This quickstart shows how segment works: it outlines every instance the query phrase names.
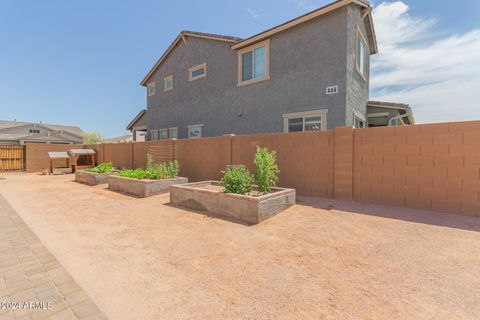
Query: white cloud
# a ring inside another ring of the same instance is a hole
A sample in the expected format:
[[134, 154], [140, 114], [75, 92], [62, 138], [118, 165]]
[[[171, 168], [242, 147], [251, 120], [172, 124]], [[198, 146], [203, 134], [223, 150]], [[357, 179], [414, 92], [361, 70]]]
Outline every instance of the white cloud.
[[394, 2], [383, 2], [375, 8], [373, 14], [380, 53], [372, 58], [372, 75], [371, 79], [372, 93], [372, 99], [388, 101], [409, 103], [413, 108], [417, 121], [421, 123], [458, 120], [480, 119], [480, 29], [476, 29], [460, 34], [447, 34], [439, 32], [437, 21], [413, 17], [409, 14], [409, 7], [401, 1]]
[[245, 8], [245, 9], [249, 14], [252, 18], [257, 19], [261, 18], [260, 17], [260, 15], [255, 11], [249, 8]]

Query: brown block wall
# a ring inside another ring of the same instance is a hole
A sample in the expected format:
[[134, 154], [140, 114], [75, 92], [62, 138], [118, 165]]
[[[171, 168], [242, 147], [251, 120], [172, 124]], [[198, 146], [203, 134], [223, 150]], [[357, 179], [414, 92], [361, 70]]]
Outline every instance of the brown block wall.
[[119, 168], [132, 168], [133, 166], [132, 151], [133, 147], [133, 143], [120, 143], [118, 144], [104, 144], [104, 162], [112, 162], [113, 166]]
[[362, 129], [354, 130], [354, 200], [391, 205], [480, 216], [480, 121], [468, 122]]
[[206, 180], [219, 180], [222, 176], [221, 171], [224, 170], [229, 163], [229, 158], [226, 157], [224, 151], [229, 152], [229, 142], [231, 138], [230, 136], [219, 137], [196, 139], [184, 139], [176, 141], [177, 158], [180, 166], [180, 175], [184, 177], [188, 177], [191, 182]]
[[50, 169], [50, 159], [48, 156], [48, 152], [58, 152], [67, 151], [73, 148], [83, 148], [83, 145], [60, 145], [54, 144], [32, 143], [27, 143], [26, 148], [26, 172], [28, 173], [39, 172], [43, 169]]
[[353, 197], [353, 127], [336, 127], [334, 134], [334, 196], [336, 199], [352, 201]]
[[334, 131], [324, 131], [322, 132], [311, 132], [289, 133], [237, 136], [233, 137], [232, 158], [232, 164], [245, 164], [253, 173], [255, 169], [253, 159], [257, 146], [266, 147], [271, 150], [275, 150], [277, 154], [277, 161], [280, 168], [279, 182], [279, 186], [296, 189], [298, 195], [322, 197], [333, 197], [334, 161]]

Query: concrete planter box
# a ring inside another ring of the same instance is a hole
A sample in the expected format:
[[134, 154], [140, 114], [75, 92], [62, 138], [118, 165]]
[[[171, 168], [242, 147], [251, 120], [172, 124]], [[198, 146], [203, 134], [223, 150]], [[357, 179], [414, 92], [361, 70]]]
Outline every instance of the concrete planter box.
[[222, 191], [222, 183], [215, 181], [204, 181], [206, 182], [191, 183], [178, 186], [172, 186], [170, 190], [170, 200], [171, 204], [195, 210], [207, 212], [224, 217], [228, 219], [250, 224], [257, 224], [279, 213], [294, 204], [296, 199], [295, 189], [273, 188], [271, 193], [256, 197], [244, 195], [232, 194], [227, 194]]
[[188, 183], [188, 178], [179, 177], [171, 179], [152, 180], [146, 179], [142, 180], [138, 179], [134, 179], [117, 176], [109, 176], [108, 179], [109, 189], [120, 192], [132, 195], [139, 197], [147, 197], [163, 193], [168, 192], [170, 187], [174, 185], [183, 184]]
[[83, 171], [76, 171], [75, 174], [75, 181], [81, 183], [89, 185], [96, 185], [108, 183], [108, 177], [116, 174], [115, 172], [111, 173], [98, 173]]

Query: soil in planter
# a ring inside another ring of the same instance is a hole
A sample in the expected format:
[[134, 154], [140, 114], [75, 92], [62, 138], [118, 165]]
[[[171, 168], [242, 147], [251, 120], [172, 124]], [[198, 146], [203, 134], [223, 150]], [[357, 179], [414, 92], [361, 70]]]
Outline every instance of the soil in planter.
[[[208, 183], [209, 184], [206, 184], [195, 186], [197, 188], [215, 191], [222, 192], [223, 194], [224, 190], [224, 187], [220, 185], [216, 185]], [[263, 193], [256, 190], [252, 190], [251, 192], [245, 194], [245, 196], [256, 197], [266, 195], [266, 193]], [[269, 193], [275, 193], [275, 191], [271, 192]]]

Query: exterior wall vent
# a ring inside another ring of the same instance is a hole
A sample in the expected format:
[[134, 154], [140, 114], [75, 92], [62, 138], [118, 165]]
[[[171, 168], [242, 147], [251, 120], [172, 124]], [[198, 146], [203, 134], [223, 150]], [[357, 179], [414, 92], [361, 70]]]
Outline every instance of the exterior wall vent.
[[338, 93], [338, 86], [331, 86], [326, 88], [326, 93], [327, 95], [336, 94]]

